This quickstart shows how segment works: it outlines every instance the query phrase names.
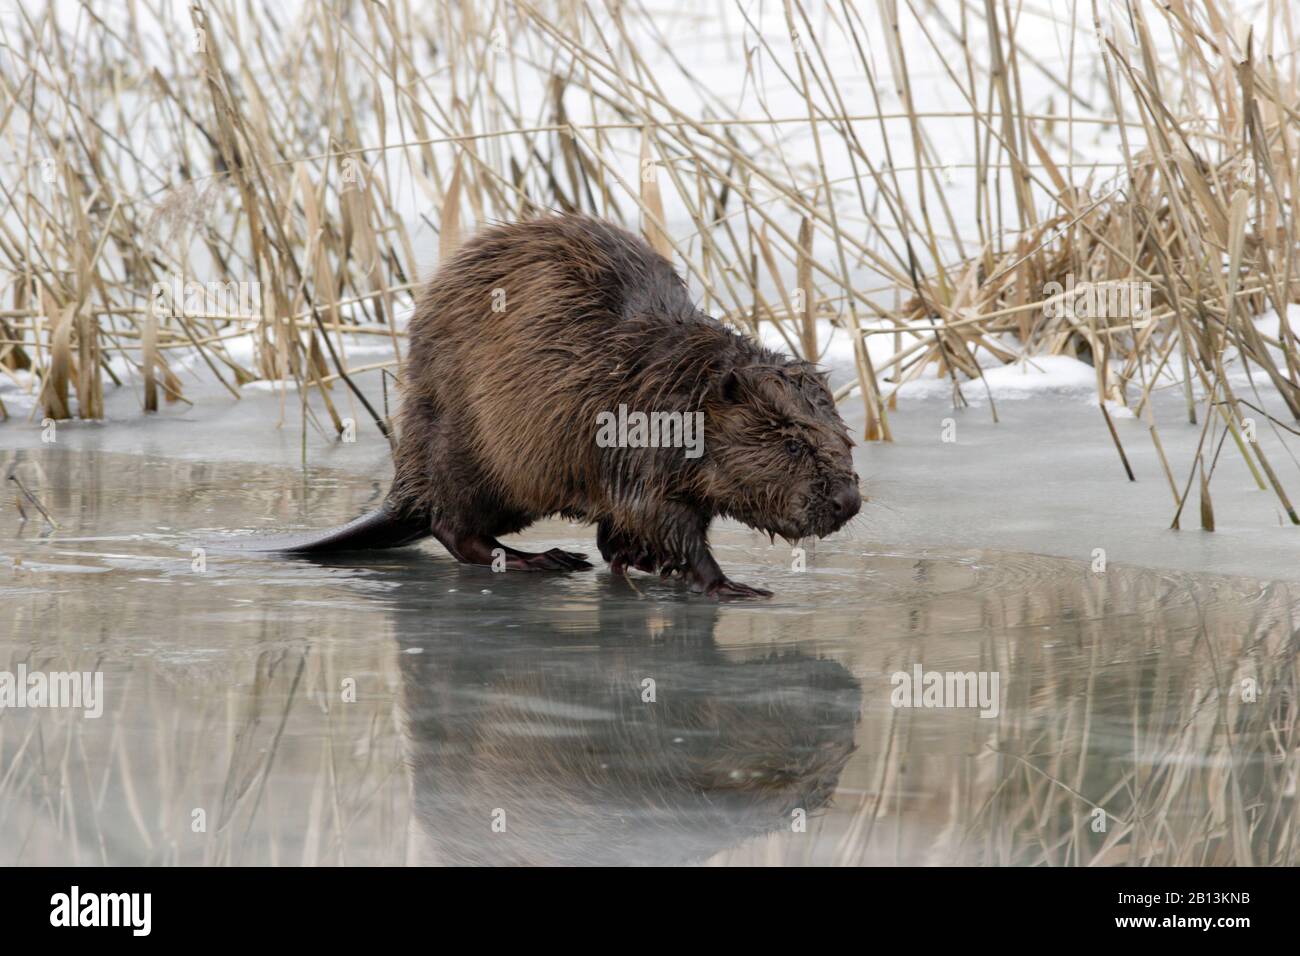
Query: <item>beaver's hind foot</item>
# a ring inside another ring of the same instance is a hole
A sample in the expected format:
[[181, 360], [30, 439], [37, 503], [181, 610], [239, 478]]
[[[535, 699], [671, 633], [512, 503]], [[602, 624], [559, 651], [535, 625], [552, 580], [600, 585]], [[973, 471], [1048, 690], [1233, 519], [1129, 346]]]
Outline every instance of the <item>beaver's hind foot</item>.
[[506, 546], [492, 536], [468, 533], [454, 534], [435, 524], [433, 530], [435, 536], [458, 562], [497, 568], [503, 559], [505, 570], [538, 571], [576, 571], [593, 569], [585, 554], [554, 548], [544, 552], [525, 552]]
[[578, 552], [568, 552], [556, 547], [545, 552], [536, 553], [524, 552], [504, 546], [498, 542], [494, 545], [505, 551], [507, 568], [513, 570], [545, 570], [570, 571], [591, 570], [593, 566], [587, 559], [587, 554]]

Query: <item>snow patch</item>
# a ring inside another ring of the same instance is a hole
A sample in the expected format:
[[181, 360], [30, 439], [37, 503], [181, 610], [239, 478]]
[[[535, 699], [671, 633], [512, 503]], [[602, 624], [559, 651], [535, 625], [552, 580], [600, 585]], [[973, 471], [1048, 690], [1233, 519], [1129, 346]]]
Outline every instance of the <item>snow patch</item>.
[[[1060, 355], [1030, 357], [1016, 363], [984, 369], [983, 382], [959, 377], [965, 397], [974, 405], [987, 401], [986, 385], [994, 400], [1019, 400], [1051, 394], [1095, 393], [1097, 380], [1095, 368], [1077, 359]], [[951, 394], [952, 383], [949, 377], [939, 378], [936, 370], [929, 370], [924, 376], [901, 386], [898, 393], [900, 399], [923, 399], [945, 397]], [[882, 387], [887, 393], [892, 387], [882, 383]]]

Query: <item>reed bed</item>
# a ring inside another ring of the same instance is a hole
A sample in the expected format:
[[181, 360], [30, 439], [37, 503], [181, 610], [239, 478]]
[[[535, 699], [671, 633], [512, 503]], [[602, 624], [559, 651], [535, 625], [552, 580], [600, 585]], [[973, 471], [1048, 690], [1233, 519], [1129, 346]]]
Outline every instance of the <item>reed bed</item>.
[[[959, 406], [991, 366], [1067, 354], [1095, 367], [1101, 416], [1128, 468], [1114, 414], [1121, 407], [1145, 422], [1170, 485], [1176, 527], [1195, 493], [1202, 527], [1214, 528], [1210, 481], [1226, 438], [1293, 524], [1300, 519], [1255, 430], [1268, 428], [1282, 445], [1300, 414], [1300, 363], [1287, 306], [1300, 300], [1295, 217], [1300, 176], [1296, 36], [1292, 5], [1271, 0], [1239, 10], [1224, 0], [1073, 2], [1038, 11], [1005, 0], [814, 2], [649, 8], [639, 2], [306, 2], [285, 9], [215, 0], [20, 6], [0, 22], [0, 144], [9, 174], [0, 183], [0, 370], [32, 395], [31, 418], [102, 418], [106, 389], [132, 387], [143, 412], [197, 399], [196, 373], [236, 400], [251, 381], [292, 382], [306, 422], [340, 435], [354, 416], [389, 434], [385, 370], [401, 378], [404, 323], [418, 279], [476, 223], [558, 210], [590, 212], [638, 228], [687, 275], [704, 308], [803, 357], [825, 360], [832, 337], [850, 345], [855, 373], [836, 398], [862, 402], [864, 438], [889, 441], [899, 387], [924, 375], [948, 377]], [[1165, 461], [1153, 398], [1172, 388], [1203, 435], [1192, 463]], [[391, 347], [382, 361], [351, 361], [359, 343]], [[185, 291], [189, 278], [207, 286], [197, 300]], [[1276, 331], [1256, 321], [1275, 312]]]

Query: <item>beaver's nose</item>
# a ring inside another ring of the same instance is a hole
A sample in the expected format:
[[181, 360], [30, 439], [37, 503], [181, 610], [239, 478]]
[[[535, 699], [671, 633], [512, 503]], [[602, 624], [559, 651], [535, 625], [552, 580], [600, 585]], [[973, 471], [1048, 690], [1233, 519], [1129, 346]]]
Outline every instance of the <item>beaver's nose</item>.
[[837, 523], [842, 524], [856, 515], [860, 509], [861, 501], [860, 493], [855, 483], [842, 487], [832, 498]]

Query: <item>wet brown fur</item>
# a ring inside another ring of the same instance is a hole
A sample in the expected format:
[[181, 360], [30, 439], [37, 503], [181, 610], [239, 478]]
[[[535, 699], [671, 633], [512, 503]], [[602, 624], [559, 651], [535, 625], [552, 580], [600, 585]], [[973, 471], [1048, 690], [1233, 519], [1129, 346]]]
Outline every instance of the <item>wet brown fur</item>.
[[[589, 568], [582, 556], [556, 551], [530, 556], [495, 541], [551, 514], [596, 522], [601, 553], [614, 567], [684, 573], [698, 589], [711, 593], [766, 594], [726, 580], [708, 552], [707, 527], [718, 515], [791, 539], [833, 532], [858, 510], [849, 434], [837, 413], [824, 376], [812, 366], [766, 349], [697, 310], [675, 270], [641, 239], [605, 222], [566, 214], [490, 227], [466, 243], [427, 283], [410, 326], [398, 435], [395, 482], [384, 507], [407, 528], [427, 528], [461, 561], [490, 564], [493, 549], [502, 547], [511, 568]], [[703, 456], [689, 460], [682, 448], [601, 448], [595, 440], [599, 412], [616, 412], [621, 403], [636, 412], [704, 412]]]

